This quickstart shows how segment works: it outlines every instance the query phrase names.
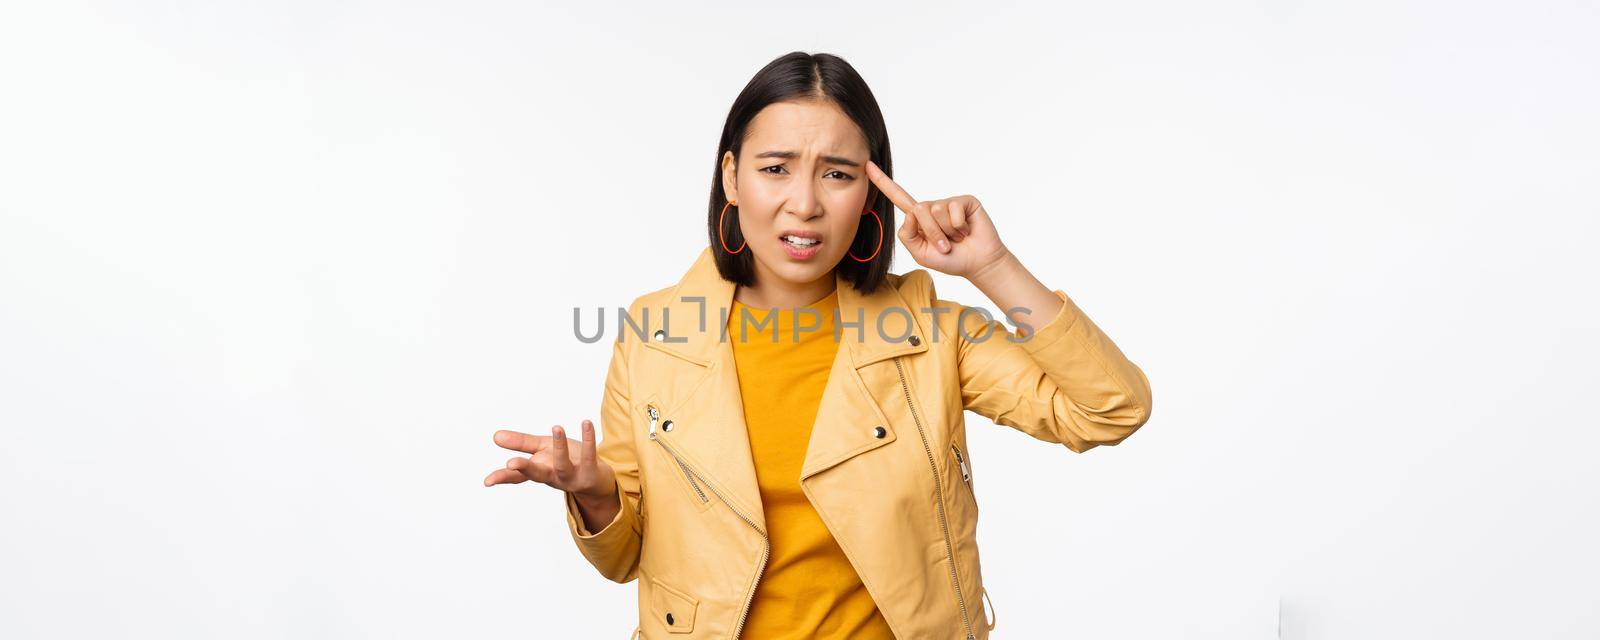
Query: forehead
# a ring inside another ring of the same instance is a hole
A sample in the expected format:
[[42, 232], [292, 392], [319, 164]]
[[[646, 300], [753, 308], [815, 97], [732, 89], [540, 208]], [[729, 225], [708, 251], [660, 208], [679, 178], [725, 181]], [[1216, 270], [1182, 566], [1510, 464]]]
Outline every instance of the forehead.
[[744, 146], [746, 152], [755, 153], [768, 150], [789, 150], [822, 154], [866, 156], [868, 151], [866, 141], [858, 126], [832, 101], [781, 101], [764, 107], [752, 120], [748, 128]]

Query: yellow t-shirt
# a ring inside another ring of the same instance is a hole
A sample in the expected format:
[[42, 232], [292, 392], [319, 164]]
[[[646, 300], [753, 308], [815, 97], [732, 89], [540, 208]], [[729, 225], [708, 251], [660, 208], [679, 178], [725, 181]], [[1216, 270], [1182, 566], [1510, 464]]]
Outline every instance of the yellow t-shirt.
[[[833, 330], [837, 291], [807, 307], [816, 311], [747, 307], [734, 299], [730, 309], [726, 334], [733, 347], [748, 434], [771, 547], [768, 562], [759, 581], [742, 636], [765, 639], [814, 638], [894, 638], [892, 633], [851, 564], [800, 488], [799, 478], [820, 400], [838, 349]], [[747, 309], [750, 316], [741, 338], [741, 318]], [[800, 332], [796, 341], [795, 328], [798, 320]]]

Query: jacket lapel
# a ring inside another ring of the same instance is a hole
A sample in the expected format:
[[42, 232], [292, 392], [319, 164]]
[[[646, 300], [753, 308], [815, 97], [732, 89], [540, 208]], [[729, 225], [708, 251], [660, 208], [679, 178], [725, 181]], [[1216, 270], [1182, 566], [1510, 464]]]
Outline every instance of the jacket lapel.
[[[903, 299], [897, 288], [899, 276], [892, 276], [872, 294], [862, 295], [846, 281], [836, 276], [840, 317], [837, 324], [840, 347], [821, 400], [802, 469], [801, 480], [806, 479], [865, 452], [890, 443], [895, 439], [895, 431], [879, 402], [899, 402], [901, 397], [874, 390], [890, 389], [884, 376], [894, 374], [893, 366], [885, 361], [898, 356], [920, 353], [928, 350], [927, 332], [920, 322], [916, 308]], [[884, 437], [877, 436], [875, 427], [884, 427]], [[868, 371], [877, 374], [868, 380]]]

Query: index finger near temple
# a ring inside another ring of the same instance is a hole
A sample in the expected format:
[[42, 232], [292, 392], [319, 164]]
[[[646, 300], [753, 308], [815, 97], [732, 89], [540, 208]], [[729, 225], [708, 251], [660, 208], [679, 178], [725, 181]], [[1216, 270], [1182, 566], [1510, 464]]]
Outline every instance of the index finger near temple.
[[908, 214], [912, 213], [917, 202], [908, 192], [895, 182], [873, 162], [869, 160], [867, 166], [867, 174], [870, 180], [899, 208]]
[[500, 430], [495, 433], [493, 438], [495, 443], [504, 448], [531, 454], [540, 452], [549, 446], [549, 437], [540, 436], [508, 430]]

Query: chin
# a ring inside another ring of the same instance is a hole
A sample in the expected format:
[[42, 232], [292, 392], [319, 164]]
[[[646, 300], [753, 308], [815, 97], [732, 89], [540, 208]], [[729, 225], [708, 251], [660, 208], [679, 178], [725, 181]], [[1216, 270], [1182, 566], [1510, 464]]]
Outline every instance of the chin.
[[772, 272], [784, 280], [795, 283], [810, 283], [828, 275], [837, 263], [827, 261], [825, 256], [816, 256], [816, 260], [800, 263], [793, 262], [787, 255], [777, 256], [777, 262]]
[[831, 266], [824, 266], [820, 264], [787, 264], [778, 273], [787, 280], [798, 283], [809, 283], [827, 275], [831, 270]]

